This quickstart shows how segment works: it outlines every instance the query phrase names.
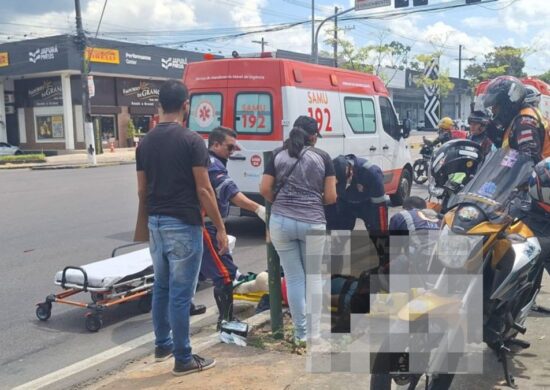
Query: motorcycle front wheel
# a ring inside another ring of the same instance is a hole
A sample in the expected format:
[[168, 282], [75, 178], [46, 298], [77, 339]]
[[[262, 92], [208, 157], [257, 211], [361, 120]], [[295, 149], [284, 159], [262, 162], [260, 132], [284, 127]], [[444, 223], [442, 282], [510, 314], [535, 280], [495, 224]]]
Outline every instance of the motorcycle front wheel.
[[424, 184], [428, 179], [428, 162], [423, 159], [419, 159], [414, 162], [413, 167], [413, 179], [415, 183], [420, 184]]
[[[454, 374], [443, 374], [435, 376], [425, 376], [428, 381], [427, 389], [432, 390], [446, 390], [450, 389], [452, 382], [454, 378]], [[392, 376], [389, 374], [371, 374], [370, 390], [391, 390], [392, 386]], [[410, 375], [410, 380], [407, 388], [410, 390], [416, 389], [418, 383], [421, 377], [416, 375]]]

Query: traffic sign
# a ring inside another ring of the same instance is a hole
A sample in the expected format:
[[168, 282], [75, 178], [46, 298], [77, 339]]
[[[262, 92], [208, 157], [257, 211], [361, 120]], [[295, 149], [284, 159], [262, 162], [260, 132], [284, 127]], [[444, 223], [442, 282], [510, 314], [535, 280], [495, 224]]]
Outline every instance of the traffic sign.
[[355, 10], [357, 11], [367, 9], [382, 7], [389, 6], [391, 5], [391, 0], [355, 0]]

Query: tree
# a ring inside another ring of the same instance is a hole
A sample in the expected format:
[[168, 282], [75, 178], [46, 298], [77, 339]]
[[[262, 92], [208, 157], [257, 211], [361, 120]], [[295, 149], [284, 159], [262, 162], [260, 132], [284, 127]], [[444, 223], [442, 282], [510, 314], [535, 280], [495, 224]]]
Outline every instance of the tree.
[[[382, 32], [378, 37], [378, 43], [359, 48], [356, 48], [352, 42], [341, 37], [337, 38], [338, 48], [338, 63], [342, 68], [376, 74], [382, 78], [387, 85], [395, 76], [398, 70], [404, 70], [408, 64], [408, 56], [411, 50], [411, 46], [406, 46], [396, 40], [389, 43], [384, 43], [385, 36]], [[334, 45], [335, 41], [333, 37], [324, 41], [328, 45]], [[383, 72], [384, 67], [393, 68], [394, 72]], [[323, 51], [321, 55], [332, 57], [330, 53]], [[329, 34], [333, 35], [334, 30], [329, 30]]]
[[[440, 68], [438, 79], [433, 79], [422, 73], [415, 81], [416, 86], [428, 87], [432, 88], [434, 87], [438, 89], [440, 96], [444, 97], [448, 95], [450, 91], [454, 90], [454, 83], [450, 79], [449, 73], [448, 69], [442, 71]], [[440, 50], [431, 54], [424, 54], [416, 56], [416, 60], [426, 68], [431, 63], [433, 59], [439, 59], [441, 55]]]
[[549, 70], [544, 73], [540, 75], [536, 76], [538, 78], [550, 84], [550, 70]]
[[509, 46], [496, 47], [494, 51], [485, 55], [483, 63], [478, 63], [470, 65], [465, 69], [464, 75], [468, 78], [470, 78], [473, 85], [477, 85], [479, 82], [502, 75], [509, 75], [517, 77], [523, 77], [526, 75], [523, 71], [525, 64], [524, 56], [530, 51], [528, 49], [520, 48], [516, 48]]

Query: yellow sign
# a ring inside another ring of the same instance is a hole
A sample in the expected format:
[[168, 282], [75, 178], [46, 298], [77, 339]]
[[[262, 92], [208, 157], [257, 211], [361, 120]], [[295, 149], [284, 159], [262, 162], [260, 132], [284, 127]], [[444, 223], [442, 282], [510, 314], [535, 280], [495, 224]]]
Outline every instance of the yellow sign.
[[6, 67], [9, 65], [9, 61], [8, 52], [0, 52], [0, 67]]
[[120, 63], [119, 52], [117, 49], [98, 48], [94, 48], [86, 47], [86, 59], [92, 62], [103, 63], [118, 64]]

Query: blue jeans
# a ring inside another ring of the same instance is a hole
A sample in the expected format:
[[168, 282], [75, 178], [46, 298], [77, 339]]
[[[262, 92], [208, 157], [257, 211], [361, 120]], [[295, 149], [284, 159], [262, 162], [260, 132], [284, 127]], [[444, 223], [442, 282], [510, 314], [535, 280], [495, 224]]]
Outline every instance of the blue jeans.
[[201, 263], [203, 248], [202, 230], [200, 225], [189, 225], [177, 218], [159, 215], [150, 215], [148, 222], [150, 238], [150, 252], [152, 257], [154, 269], [154, 282], [152, 304], [152, 316], [157, 347], [172, 348], [175, 359], [186, 363], [192, 359], [189, 329], [190, 304], [194, 295]]
[[[294, 326], [294, 338], [304, 342], [308, 333], [306, 312], [306, 278], [309, 284], [307, 294], [308, 299], [314, 297], [318, 303], [322, 290], [320, 270], [324, 245], [326, 238], [323, 232], [327, 229], [325, 224], [313, 224], [299, 221], [273, 213], [270, 218], [270, 238], [279, 256], [285, 275], [287, 290], [288, 301]], [[314, 337], [319, 337], [319, 325], [321, 309], [320, 304], [307, 306], [310, 311], [312, 321], [310, 321], [309, 336]], [[306, 236], [307, 238], [307, 258], [306, 255]], [[315, 235], [307, 235], [315, 231]]]

